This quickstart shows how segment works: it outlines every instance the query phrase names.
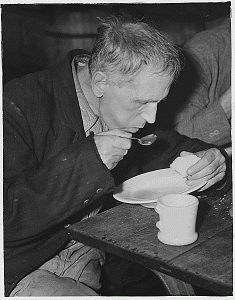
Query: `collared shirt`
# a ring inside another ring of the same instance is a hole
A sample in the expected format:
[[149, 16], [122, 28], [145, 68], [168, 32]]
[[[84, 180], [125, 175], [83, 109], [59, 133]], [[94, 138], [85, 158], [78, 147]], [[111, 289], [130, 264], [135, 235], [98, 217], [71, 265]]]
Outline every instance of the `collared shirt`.
[[87, 56], [81, 55], [83, 56], [76, 56], [73, 61], [72, 64], [72, 69], [75, 86], [76, 91], [79, 104], [81, 110], [81, 114], [82, 116], [84, 129], [86, 136], [89, 136], [91, 132], [94, 132], [94, 134], [102, 132], [108, 130], [108, 128], [104, 122], [98, 117], [100, 116], [95, 115], [88, 102], [83, 92], [80, 84], [79, 81], [77, 73], [78, 73], [80, 68], [84, 67], [88, 64], [89, 57]]

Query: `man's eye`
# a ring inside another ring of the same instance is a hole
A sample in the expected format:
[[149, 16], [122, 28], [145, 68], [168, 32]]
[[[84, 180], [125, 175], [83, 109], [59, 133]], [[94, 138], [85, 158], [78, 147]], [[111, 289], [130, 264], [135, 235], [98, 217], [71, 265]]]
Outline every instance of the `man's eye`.
[[139, 102], [139, 105], [142, 106], [146, 105], [150, 102]]
[[144, 103], [139, 101], [135, 101], [134, 104], [134, 106], [138, 108], [143, 106], [144, 105], [146, 104]]

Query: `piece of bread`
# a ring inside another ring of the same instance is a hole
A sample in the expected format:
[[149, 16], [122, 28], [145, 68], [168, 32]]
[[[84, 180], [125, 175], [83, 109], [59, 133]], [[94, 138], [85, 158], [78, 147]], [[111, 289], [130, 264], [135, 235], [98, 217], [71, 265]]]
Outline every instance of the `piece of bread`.
[[187, 177], [187, 173], [186, 172], [188, 168], [197, 162], [197, 161], [201, 159], [195, 155], [190, 155], [182, 157], [177, 157], [172, 163], [170, 166], [170, 168], [178, 172], [181, 176], [186, 177]]

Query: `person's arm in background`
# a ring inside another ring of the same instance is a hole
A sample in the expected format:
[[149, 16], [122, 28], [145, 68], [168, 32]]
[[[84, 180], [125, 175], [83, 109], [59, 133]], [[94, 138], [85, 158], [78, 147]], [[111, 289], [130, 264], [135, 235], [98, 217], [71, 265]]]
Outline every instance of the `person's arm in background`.
[[221, 105], [226, 115], [228, 120], [231, 121], [231, 87], [229, 87], [229, 88], [219, 99]]
[[[177, 115], [175, 122], [175, 129], [180, 133], [188, 136], [192, 138], [197, 138], [202, 140], [206, 142], [213, 143], [218, 145], [222, 145], [227, 144], [231, 142], [231, 128], [230, 124], [231, 114], [231, 89], [229, 88], [224, 95], [221, 96], [218, 101], [213, 102], [211, 105], [207, 106], [208, 101], [204, 97], [202, 91], [203, 87], [201, 87], [199, 91], [191, 96], [188, 102], [186, 107]], [[206, 91], [204, 94], [206, 95]]]
[[[231, 142], [231, 128], [230, 124], [231, 112], [231, 92], [230, 88], [231, 80], [231, 47], [230, 36], [228, 27], [223, 27], [210, 31], [201, 32], [185, 45], [186, 62], [188, 69], [182, 78], [182, 82], [178, 91], [176, 88], [176, 97], [178, 93], [180, 98], [185, 97], [184, 102], [176, 113], [174, 124], [176, 130], [181, 133], [193, 138], [198, 138], [204, 141], [218, 145], [224, 145]], [[185, 90], [190, 88], [186, 85], [193, 86], [186, 96]]]

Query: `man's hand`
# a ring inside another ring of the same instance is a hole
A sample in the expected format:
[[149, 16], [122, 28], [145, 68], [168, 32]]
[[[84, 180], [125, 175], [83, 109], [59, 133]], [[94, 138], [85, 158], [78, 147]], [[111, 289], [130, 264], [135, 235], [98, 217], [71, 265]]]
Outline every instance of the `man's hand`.
[[[194, 154], [201, 158], [201, 159], [188, 169], [187, 172], [188, 175], [186, 184], [193, 185], [203, 181], [208, 181], [199, 191], [205, 190], [216, 183], [220, 181], [224, 177], [226, 169], [226, 165], [225, 158], [220, 151], [216, 148], [212, 148], [207, 150], [206, 150], [195, 153]], [[192, 153], [184, 151], [179, 156], [184, 156], [192, 154]]]
[[108, 131], [102, 132], [95, 135], [94, 134], [94, 139], [100, 156], [103, 162], [107, 167], [107, 168], [111, 170], [111, 169], [115, 168], [119, 161], [122, 160], [124, 155], [126, 155], [131, 146], [132, 141], [130, 139], [133, 135], [129, 132], [124, 131], [120, 129], [114, 129]]

